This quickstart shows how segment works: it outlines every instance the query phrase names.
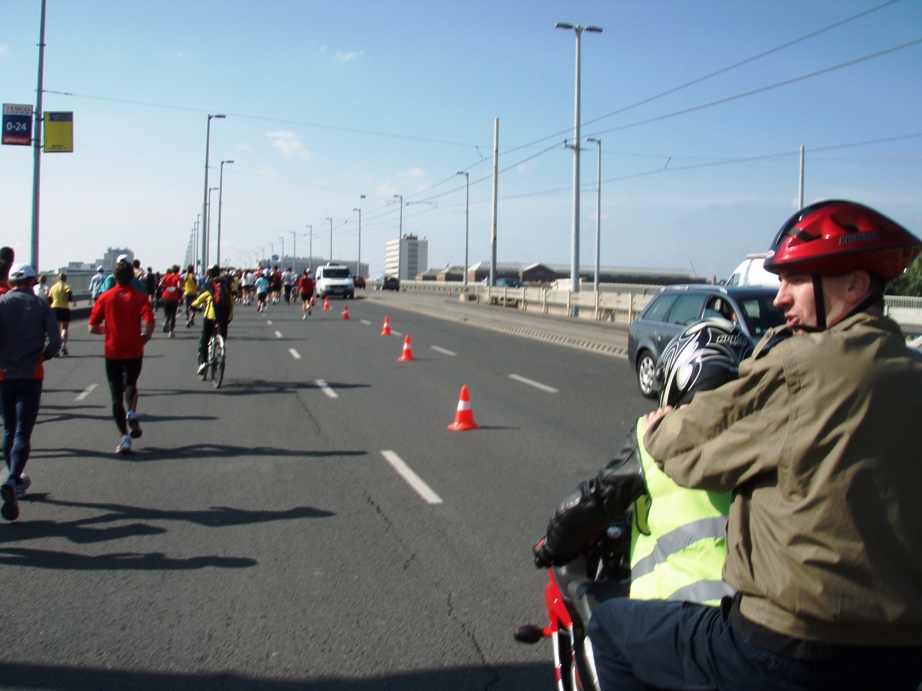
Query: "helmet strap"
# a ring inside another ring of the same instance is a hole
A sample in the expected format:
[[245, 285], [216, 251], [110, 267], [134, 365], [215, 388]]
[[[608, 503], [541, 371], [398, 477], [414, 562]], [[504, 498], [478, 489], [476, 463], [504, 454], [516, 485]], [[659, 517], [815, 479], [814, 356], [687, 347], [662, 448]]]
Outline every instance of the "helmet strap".
[[[822, 276], [819, 274], [812, 274], [814, 290], [815, 308], [817, 324], [815, 328], [816, 331], [822, 331], [827, 328], [825, 303], [823, 286], [822, 281]], [[813, 329], [805, 329], [808, 330], [815, 330]]]

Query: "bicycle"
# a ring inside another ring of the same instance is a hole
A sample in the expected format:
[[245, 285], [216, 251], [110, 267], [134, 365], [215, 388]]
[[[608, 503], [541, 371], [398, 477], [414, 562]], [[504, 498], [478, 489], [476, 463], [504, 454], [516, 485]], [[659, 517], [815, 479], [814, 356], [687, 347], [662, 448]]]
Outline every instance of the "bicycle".
[[210, 374], [214, 388], [220, 388], [224, 376], [226, 360], [226, 350], [225, 341], [219, 331], [217, 322], [207, 345], [207, 358], [206, 362], [208, 365], [199, 375], [203, 382], [207, 380]]

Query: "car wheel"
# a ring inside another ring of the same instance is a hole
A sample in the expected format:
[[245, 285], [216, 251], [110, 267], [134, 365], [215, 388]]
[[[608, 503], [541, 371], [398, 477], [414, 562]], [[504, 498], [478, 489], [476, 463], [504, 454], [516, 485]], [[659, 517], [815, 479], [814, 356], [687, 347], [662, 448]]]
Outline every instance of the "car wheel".
[[638, 359], [636, 368], [637, 374], [638, 385], [642, 395], [648, 398], [657, 398], [657, 392], [655, 384], [655, 372], [656, 362], [652, 355], [649, 351], [644, 351]]

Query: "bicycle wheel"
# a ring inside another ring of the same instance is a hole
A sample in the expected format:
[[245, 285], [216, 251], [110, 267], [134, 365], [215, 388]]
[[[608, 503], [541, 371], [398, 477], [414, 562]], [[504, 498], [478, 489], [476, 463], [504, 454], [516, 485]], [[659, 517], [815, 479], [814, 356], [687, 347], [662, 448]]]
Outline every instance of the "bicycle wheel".
[[223, 338], [219, 333], [214, 336], [215, 350], [212, 368], [212, 376], [214, 388], [218, 388], [222, 385], [225, 368], [225, 346]]
[[210, 368], [210, 363], [212, 362], [214, 347], [214, 338], [212, 337], [209, 341], [207, 346], [206, 353], [206, 358], [205, 363], [209, 366], [207, 366], [200, 371], [199, 375], [202, 381], [207, 381], [208, 375]]

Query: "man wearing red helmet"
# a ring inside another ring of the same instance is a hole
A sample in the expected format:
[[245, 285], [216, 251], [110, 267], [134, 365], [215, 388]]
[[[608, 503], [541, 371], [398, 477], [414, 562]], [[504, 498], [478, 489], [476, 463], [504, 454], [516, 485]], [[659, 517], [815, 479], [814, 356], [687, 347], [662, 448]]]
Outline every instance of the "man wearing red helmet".
[[594, 614], [589, 630], [603, 691], [618, 689], [903, 689], [915, 691], [922, 680], [922, 512], [916, 508], [922, 492], [917, 429], [922, 416], [922, 361], [908, 348], [897, 324], [882, 315], [884, 283], [900, 274], [922, 250], [922, 241], [877, 211], [852, 202], [830, 200], [801, 210], [780, 229], [764, 267], [779, 275], [781, 285], [775, 303], [785, 311], [787, 325], [770, 331], [740, 368], [738, 380], [697, 396], [687, 407], [663, 409], [647, 416], [646, 449], [679, 486], [733, 493], [728, 523], [728, 554], [722, 576], [739, 592], [719, 609], [687, 603], [615, 600], [604, 603]]

